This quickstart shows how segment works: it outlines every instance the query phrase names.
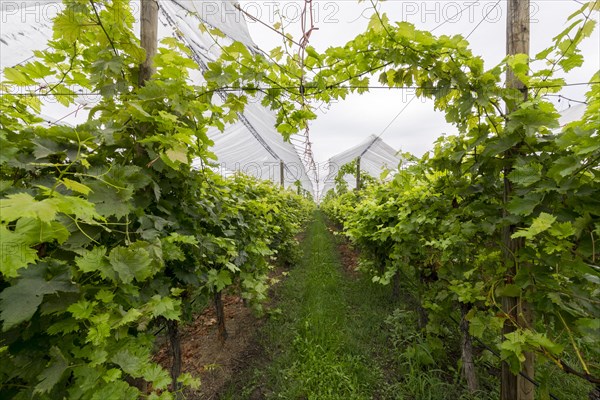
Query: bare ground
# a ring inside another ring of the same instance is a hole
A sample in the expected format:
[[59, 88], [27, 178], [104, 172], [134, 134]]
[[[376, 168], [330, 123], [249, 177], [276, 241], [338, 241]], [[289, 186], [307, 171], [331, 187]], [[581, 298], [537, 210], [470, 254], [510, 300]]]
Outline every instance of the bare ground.
[[339, 254], [341, 263], [345, 272], [351, 276], [355, 277], [358, 276], [357, 268], [358, 268], [359, 253], [351, 244], [347, 237], [340, 235], [340, 231], [334, 224], [327, 220], [327, 228], [331, 233], [335, 235], [335, 242], [337, 250]]
[[[216, 399], [222, 388], [231, 380], [235, 373], [249, 364], [259, 351], [255, 338], [256, 330], [264, 323], [263, 319], [257, 318], [248, 307], [244, 306], [242, 299], [237, 295], [228, 295], [223, 297], [226, 319], [226, 328], [228, 332], [228, 338], [223, 345], [219, 340], [217, 332], [217, 322], [214, 307], [209, 307], [203, 312], [195, 317], [194, 321], [181, 329], [182, 372], [188, 372], [201, 379], [201, 386], [199, 390], [187, 394], [187, 399]], [[172, 361], [168, 341], [159, 348], [155, 358], [164, 368], [169, 369]]]

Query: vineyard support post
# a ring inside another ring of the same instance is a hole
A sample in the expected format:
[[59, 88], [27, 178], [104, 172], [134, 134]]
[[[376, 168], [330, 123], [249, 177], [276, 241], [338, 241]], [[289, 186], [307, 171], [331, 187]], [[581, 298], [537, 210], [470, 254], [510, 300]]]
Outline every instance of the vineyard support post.
[[[141, 0], [140, 27], [140, 31], [141, 47], [146, 51], [146, 57], [144, 61], [140, 66], [139, 77], [139, 85], [143, 87], [156, 71], [153, 65], [153, 60], [157, 53], [158, 41], [158, 10], [159, 12], [158, 0]], [[182, 398], [182, 385], [178, 380], [181, 373], [182, 364], [181, 349], [181, 344], [179, 330], [179, 323], [175, 320], [169, 320], [167, 323], [167, 330], [173, 359], [171, 367], [172, 389], [175, 393], [175, 398], [178, 399]]]
[[356, 189], [358, 192], [361, 188], [361, 157], [357, 157], [356, 162]]
[[140, 65], [139, 80], [140, 86], [143, 86], [146, 81], [155, 73], [155, 69], [153, 65], [153, 60], [157, 52], [158, 32], [158, 0], [142, 0], [141, 3], [140, 30], [141, 46], [146, 52], [146, 60]]
[[171, 367], [172, 389], [175, 393], [175, 399], [181, 399], [181, 390], [183, 386], [178, 380], [181, 373], [182, 364], [181, 341], [179, 331], [179, 323], [175, 320], [167, 320], [167, 329], [173, 361]]
[[461, 333], [461, 353], [463, 364], [463, 372], [469, 392], [473, 394], [479, 390], [479, 385], [474, 362], [474, 353], [471, 336], [469, 330], [470, 323], [467, 317], [468, 314], [471, 309], [471, 304], [460, 303], [461, 316], [460, 325], [459, 325]]
[[214, 295], [213, 297], [217, 319], [218, 334], [218, 338], [223, 346], [228, 337], [228, 333], [226, 329], [225, 320], [225, 315], [224, 304], [222, 298], [222, 292], [215, 289]]
[[[507, 15], [507, 28], [506, 41], [507, 55], [522, 54], [529, 54], [530, 34], [530, 0], [508, 0]], [[501, 400], [534, 400], [534, 388], [533, 384], [511, 372], [507, 363], [502, 363], [501, 386]], [[502, 301], [502, 308], [509, 318], [505, 322], [501, 333], [505, 335], [516, 330], [515, 323], [523, 327], [530, 323], [531, 313], [527, 304], [516, 297], [503, 296]], [[506, 284], [511, 284], [513, 278], [516, 274], [516, 268], [518, 253], [524, 244], [522, 239], [512, 239], [512, 235], [517, 229], [516, 225], [505, 226], [503, 233], [504, 261], [507, 268]], [[519, 152], [518, 145], [503, 153], [507, 161], [504, 171], [504, 189], [503, 193], [504, 217], [509, 216], [506, 207], [513, 194], [512, 184], [508, 177], [513, 168], [515, 158]], [[523, 100], [527, 100], [527, 89], [509, 68], [506, 80], [507, 88], [522, 92]], [[532, 353], [527, 353], [523, 368], [523, 372], [529, 377], [534, 377], [534, 361]], [[513, 111], [511, 106], [507, 106], [507, 113]]]
[[280, 184], [281, 188], [285, 188], [285, 165], [283, 160], [280, 160]]

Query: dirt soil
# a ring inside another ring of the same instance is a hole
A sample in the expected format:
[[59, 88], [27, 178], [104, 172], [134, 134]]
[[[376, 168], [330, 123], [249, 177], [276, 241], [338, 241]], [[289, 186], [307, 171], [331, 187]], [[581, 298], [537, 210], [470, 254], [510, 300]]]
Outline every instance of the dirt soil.
[[[188, 372], [201, 379], [201, 388], [191, 393], [187, 393], [186, 399], [216, 399], [222, 388], [231, 380], [235, 373], [249, 364], [259, 351], [255, 338], [256, 330], [262, 325], [263, 320], [255, 317], [250, 309], [244, 305], [242, 299], [236, 295], [227, 295], [223, 297], [228, 337], [224, 344], [219, 341], [217, 331], [217, 321], [214, 307], [210, 306], [203, 312], [195, 317], [194, 321], [181, 329], [182, 372]], [[171, 361], [171, 353], [168, 341], [161, 345], [154, 359], [166, 369], [170, 371]]]
[[352, 246], [347, 237], [341, 235], [341, 232], [330, 222], [327, 223], [327, 228], [331, 233], [335, 235], [335, 242], [337, 246], [337, 250], [339, 253], [341, 262], [345, 272], [352, 276], [358, 276], [358, 270], [357, 272], [359, 257], [359, 252], [354, 248]]

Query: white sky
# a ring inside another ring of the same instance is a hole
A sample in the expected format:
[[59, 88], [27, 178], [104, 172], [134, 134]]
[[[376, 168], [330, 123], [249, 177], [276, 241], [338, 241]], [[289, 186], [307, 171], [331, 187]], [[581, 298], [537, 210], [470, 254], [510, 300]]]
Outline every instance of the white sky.
[[[408, 106], [381, 137], [394, 148], [420, 155], [432, 148], [433, 143], [440, 134], [455, 132], [454, 128], [446, 123], [443, 114], [434, 111], [431, 103], [413, 97], [410, 91], [378, 89], [367, 94], [350, 96], [345, 100], [331, 105], [328, 110], [319, 111], [319, 119], [311, 125], [311, 137], [316, 161], [321, 162], [342, 151], [361, 142], [370, 134], [379, 135], [403, 107]], [[436, 34], [462, 34], [466, 36], [473, 32], [469, 38], [473, 52], [484, 57], [487, 69], [499, 63], [505, 56], [506, 1], [411, 1], [389, 0], [379, 4], [380, 11], [387, 13], [391, 21], [407, 21], [415, 24], [419, 29], [430, 30], [449, 20], [433, 32]], [[372, 10], [370, 2], [314, 0], [316, 30], [312, 34], [310, 44], [321, 52], [330, 46], [342, 45], [366, 29]], [[579, 0], [531, 0], [531, 53], [535, 54], [551, 45], [551, 39], [566, 27], [566, 18], [580, 7]], [[242, 9], [271, 25], [279, 20], [273, 14], [277, 7], [288, 21], [287, 30], [297, 39], [300, 35], [300, 23], [298, 15], [304, 2], [260, 0], [240, 0]], [[600, 35], [597, 27], [591, 38], [584, 43], [583, 50], [586, 62], [583, 68], [572, 71], [567, 78], [567, 82], [587, 82], [594, 73], [600, 69]], [[281, 44], [281, 37], [257, 22], [247, 21], [255, 43], [264, 50], [269, 50]], [[584, 100], [585, 86], [565, 89], [562, 95], [578, 100]], [[568, 104], [563, 100], [558, 109], [566, 108]], [[463, 13], [455, 17], [459, 11], [466, 8]]]

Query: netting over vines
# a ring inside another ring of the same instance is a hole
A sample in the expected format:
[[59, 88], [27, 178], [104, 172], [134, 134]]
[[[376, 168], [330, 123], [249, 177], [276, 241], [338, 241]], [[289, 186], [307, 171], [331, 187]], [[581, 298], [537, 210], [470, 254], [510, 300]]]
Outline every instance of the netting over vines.
[[[313, 185], [301, 157], [302, 148], [297, 147], [290, 141], [285, 141], [275, 128], [275, 113], [268, 108], [261, 105], [259, 98], [252, 98], [250, 103], [240, 114], [237, 122], [222, 127], [223, 131], [217, 127], [208, 130], [207, 135], [215, 143], [210, 147], [217, 157], [216, 168], [225, 175], [236, 171], [281, 184], [281, 162], [283, 162], [285, 187], [295, 187], [297, 181], [308, 193], [313, 193]], [[226, 0], [217, 2], [160, 0], [159, 40], [169, 37], [175, 38], [190, 49], [192, 59], [198, 63], [199, 71], [190, 71], [191, 83], [200, 84], [204, 81], [201, 73], [207, 71], [207, 64], [221, 56], [223, 46], [229, 46], [235, 41], [242, 43], [255, 53], [263, 53], [252, 40], [243, 15], [234, 6], [236, 1]], [[45, 0], [33, 2], [3, 2], [0, 16], [3, 22], [0, 37], [1, 69], [15, 66], [33, 59], [34, 52], [47, 48], [47, 42], [53, 37], [52, 20], [64, 7], [61, 0]], [[64, 89], [74, 92], [75, 104], [63, 105], [50, 98], [43, 98], [42, 113], [47, 125], [57, 124], [74, 125], [85, 120], [89, 112], [100, 100], [100, 96], [75, 85]], [[130, 3], [135, 17], [134, 31], [139, 33], [139, 0]], [[224, 36], [215, 36], [199, 28], [201, 24], [218, 29]], [[215, 98], [228, 96], [228, 90], [215, 91]]]
[[[328, 164], [328, 171], [321, 194], [323, 196], [330, 190], [334, 188], [336, 183], [336, 178], [342, 168], [346, 165], [360, 158], [360, 170], [374, 178], [378, 178], [386, 171], [393, 171], [397, 169], [402, 160], [398, 150], [394, 149], [380, 138], [374, 135], [371, 135], [361, 143], [340, 153], [329, 159]], [[356, 185], [356, 176], [351, 174], [345, 173], [343, 178], [349, 188], [354, 188]]]

